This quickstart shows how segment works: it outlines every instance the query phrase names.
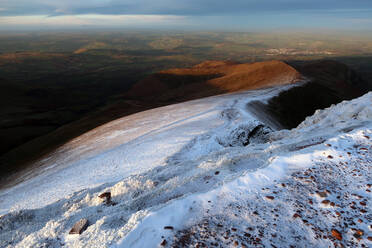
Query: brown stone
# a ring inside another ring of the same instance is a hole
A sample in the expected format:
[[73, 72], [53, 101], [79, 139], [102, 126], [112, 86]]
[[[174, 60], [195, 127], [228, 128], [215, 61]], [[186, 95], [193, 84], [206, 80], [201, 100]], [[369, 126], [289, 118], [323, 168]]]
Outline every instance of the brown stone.
[[98, 196], [98, 197], [102, 199], [104, 199], [104, 200], [106, 204], [110, 204], [111, 202], [111, 192], [105, 192], [101, 194]]
[[322, 192], [317, 192], [317, 194], [318, 196], [323, 198], [327, 197], [328, 194], [324, 191]]
[[359, 239], [364, 235], [364, 231], [360, 229], [356, 230], [355, 231], [355, 232], [353, 236], [358, 239]]
[[332, 229], [331, 232], [332, 236], [338, 240], [342, 240], [342, 236], [341, 233], [337, 230], [336, 229]]
[[86, 219], [82, 219], [80, 220], [74, 224], [74, 225], [70, 231], [69, 234], [80, 234], [84, 231], [85, 231], [88, 226], [88, 220]]
[[160, 244], [162, 246], [166, 246], [167, 242], [164, 238]]
[[293, 216], [293, 218], [297, 218], [302, 217], [297, 213], [296, 212]]

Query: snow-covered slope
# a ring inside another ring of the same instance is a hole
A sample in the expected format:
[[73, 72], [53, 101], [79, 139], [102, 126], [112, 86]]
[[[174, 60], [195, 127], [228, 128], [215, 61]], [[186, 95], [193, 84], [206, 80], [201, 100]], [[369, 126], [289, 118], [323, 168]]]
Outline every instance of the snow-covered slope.
[[[10, 208], [17, 209], [41, 207], [69, 194], [88, 187], [94, 187], [105, 183], [116, 182], [132, 174], [138, 174], [156, 167], [173, 164], [177, 164], [177, 157], [183, 156], [179, 161], [194, 159], [207, 154], [210, 150], [214, 151], [224, 149], [213, 140], [222, 138], [237, 126], [256, 122], [256, 118], [246, 109], [246, 103], [251, 101], [267, 99], [292, 86], [284, 86], [284, 87], [211, 97], [179, 104], [172, 105], [143, 112], [119, 119], [97, 128], [77, 138], [66, 144], [35, 165], [19, 180], [24, 182], [10, 189], [0, 192], [1, 199], [8, 199], [0, 203], [0, 213], [6, 211]], [[199, 149], [194, 149], [192, 154], [185, 152], [193, 143], [203, 144], [197, 140], [213, 135], [211, 143]], [[22, 196], [27, 193], [27, 197]]]
[[[350, 102], [344, 102], [325, 110], [317, 111], [313, 116], [308, 118], [296, 129], [275, 131], [275, 127], [261, 121], [268, 119], [254, 116], [248, 107], [249, 102], [257, 100], [264, 101], [290, 86], [276, 88], [212, 97], [143, 112], [114, 121], [96, 129], [68, 143], [35, 166], [19, 185], [0, 192], [0, 208], [4, 215], [0, 220], [0, 247], [11, 247], [104, 247], [108, 246], [127, 247], [155, 247], [159, 245], [191, 246], [201, 242], [209, 246], [216, 243], [222, 247], [240, 245], [288, 246], [292, 244], [303, 246], [332, 246], [334, 242], [342, 242], [346, 245], [352, 245], [355, 233], [345, 221], [352, 218], [356, 230], [365, 230], [357, 244], [371, 245], [367, 238], [369, 231], [371, 193], [367, 191], [371, 181], [372, 107], [372, 93]], [[68, 235], [73, 224], [81, 218], [88, 218], [89, 228], [81, 235]], [[110, 191], [114, 205], [106, 205], [97, 195]], [[342, 240], [335, 239], [335, 230], [344, 236]], [[347, 209], [353, 201], [357, 206]]]

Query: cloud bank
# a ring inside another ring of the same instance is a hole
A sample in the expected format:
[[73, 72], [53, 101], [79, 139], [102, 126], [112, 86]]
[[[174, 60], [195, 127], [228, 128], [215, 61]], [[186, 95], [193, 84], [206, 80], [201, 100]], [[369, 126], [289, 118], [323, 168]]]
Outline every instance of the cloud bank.
[[266, 11], [282, 12], [285, 11], [318, 11], [333, 10], [368, 9], [372, 9], [372, 1], [368, 0], [228, 0], [230, 1], [222, 0], [0, 0], [0, 4], [2, 11], [1, 15], [67, 15], [91, 14], [124, 15], [222, 15], [241, 14], [241, 15]]
[[211, 28], [259, 28], [268, 27], [272, 28], [287, 27], [326, 27], [333, 28], [338, 27], [352, 29], [371, 29], [370, 24], [372, 20], [372, 0], [228, 0], [101, 0], [0, 0], [0, 27], [31, 26], [76, 26], [80, 25], [117, 26], [146, 26], [153, 27], [159, 25], [174, 27], [176, 25], [182, 25], [190, 27]]

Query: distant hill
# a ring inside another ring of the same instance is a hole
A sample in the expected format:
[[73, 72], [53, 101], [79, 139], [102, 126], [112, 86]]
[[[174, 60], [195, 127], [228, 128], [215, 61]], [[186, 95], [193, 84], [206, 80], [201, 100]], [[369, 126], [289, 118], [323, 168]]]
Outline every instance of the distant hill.
[[180, 99], [190, 99], [224, 93], [234, 92], [244, 90], [249, 90], [297, 82], [302, 79], [301, 74], [295, 69], [286, 63], [279, 61], [272, 61], [243, 64], [227, 61], [207, 61], [190, 68], [184, 68], [167, 70], [156, 73], [135, 84], [126, 96], [137, 100], [141, 99], [147, 101], [151, 100], [164, 101], [170, 101]]

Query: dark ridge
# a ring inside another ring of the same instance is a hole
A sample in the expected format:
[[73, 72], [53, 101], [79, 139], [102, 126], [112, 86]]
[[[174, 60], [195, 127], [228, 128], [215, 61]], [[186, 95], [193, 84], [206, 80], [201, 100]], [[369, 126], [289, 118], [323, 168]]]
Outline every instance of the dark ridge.
[[282, 93], [278, 96], [271, 99], [265, 107], [267, 108], [269, 113], [280, 123], [282, 127], [288, 129], [297, 127], [307, 116], [311, 116], [317, 109], [323, 109], [342, 101], [343, 99], [337, 96], [336, 92], [326, 87], [316, 83], [309, 82], [302, 86], [296, 87]]
[[357, 75], [357, 73], [343, 64], [335, 61], [319, 61], [315, 62], [288, 63], [296, 69], [310, 81], [303, 85], [296, 87], [290, 89], [269, 100], [268, 104], [264, 104], [256, 102], [250, 104], [252, 107], [260, 109], [266, 113], [271, 115], [276, 121], [280, 123], [281, 127], [289, 129], [297, 127], [306, 117], [313, 115], [316, 110], [329, 107], [333, 104], [337, 104], [344, 100], [350, 100], [361, 96], [371, 90], [370, 86], [367, 82]]

